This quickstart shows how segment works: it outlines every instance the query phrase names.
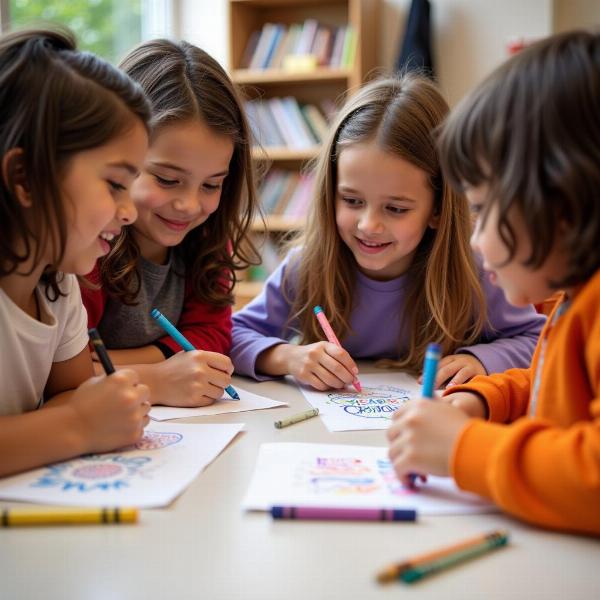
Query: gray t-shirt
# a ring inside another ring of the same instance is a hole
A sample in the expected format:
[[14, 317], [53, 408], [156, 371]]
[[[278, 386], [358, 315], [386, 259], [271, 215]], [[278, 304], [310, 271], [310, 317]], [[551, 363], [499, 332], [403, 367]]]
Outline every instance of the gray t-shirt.
[[166, 264], [158, 265], [141, 257], [137, 267], [142, 279], [136, 306], [129, 306], [113, 298], [108, 298], [98, 329], [106, 346], [111, 349], [125, 349], [149, 345], [165, 335], [164, 331], [149, 314], [155, 307], [173, 323], [177, 325], [182, 313], [185, 291], [185, 266], [182, 259], [172, 251]]

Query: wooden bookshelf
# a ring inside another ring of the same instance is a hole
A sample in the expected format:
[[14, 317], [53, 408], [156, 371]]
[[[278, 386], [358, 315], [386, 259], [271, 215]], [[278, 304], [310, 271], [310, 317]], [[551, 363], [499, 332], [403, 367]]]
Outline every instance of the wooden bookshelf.
[[279, 232], [298, 231], [303, 227], [305, 220], [303, 217], [290, 217], [283, 215], [265, 215], [264, 219], [258, 219], [253, 222], [252, 229], [255, 232], [261, 232], [265, 231]]
[[311, 83], [324, 81], [331, 82], [340, 81], [345, 83], [351, 79], [352, 73], [352, 69], [342, 68], [317, 67], [316, 69], [312, 70], [294, 72], [281, 69], [237, 69], [231, 72], [232, 80], [236, 83], [242, 85], [246, 84], [253, 85], [267, 85], [272, 84], [277, 85], [291, 83]]
[[[379, 0], [228, 0], [229, 42], [229, 71], [233, 81], [241, 88], [246, 98], [268, 100], [273, 98], [294, 97], [300, 105], [313, 104], [318, 106], [325, 100], [338, 106], [345, 96], [360, 87], [369, 72], [377, 66], [377, 54], [379, 22]], [[347, 27], [352, 29], [354, 37], [353, 59], [343, 66], [321, 66], [293, 69], [287, 65], [277, 68], [242, 68], [247, 45], [254, 32], [261, 31], [265, 24], [282, 24], [288, 31], [292, 26], [304, 24], [307, 19], [315, 19], [318, 24], [334, 31]], [[319, 155], [319, 146], [304, 147], [265, 146], [253, 150], [253, 158], [258, 161], [267, 160], [273, 169], [282, 169], [298, 173], [306, 168], [307, 162]], [[303, 226], [306, 217], [281, 214], [266, 214], [264, 221], [260, 220], [253, 224], [252, 231], [259, 244], [266, 239], [278, 240]], [[243, 281], [236, 286], [236, 309], [240, 308], [260, 291], [263, 282]]]

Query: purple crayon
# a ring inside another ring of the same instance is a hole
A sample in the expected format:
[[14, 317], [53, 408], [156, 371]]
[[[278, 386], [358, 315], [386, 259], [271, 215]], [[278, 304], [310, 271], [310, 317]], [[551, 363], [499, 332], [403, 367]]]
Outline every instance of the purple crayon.
[[317, 507], [295, 507], [273, 506], [271, 509], [271, 514], [274, 519], [302, 519], [325, 520], [349, 520], [372, 521], [416, 521], [417, 511], [413, 509], [382, 509], [360, 508], [339, 508]]

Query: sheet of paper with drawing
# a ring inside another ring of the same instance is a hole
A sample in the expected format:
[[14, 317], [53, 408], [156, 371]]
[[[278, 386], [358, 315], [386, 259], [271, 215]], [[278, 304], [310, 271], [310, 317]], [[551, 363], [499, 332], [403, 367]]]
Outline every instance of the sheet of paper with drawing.
[[387, 457], [387, 448], [362, 446], [292, 443], [270, 443], [261, 445], [254, 473], [242, 507], [248, 510], [269, 510], [271, 506], [298, 506], [348, 508], [414, 508], [422, 515], [484, 513], [498, 510], [493, 505], [476, 495], [459, 490], [451, 478], [428, 477], [428, 482], [415, 490], [408, 489], [399, 482]]
[[402, 403], [421, 396], [421, 387], [414, 378], [404, 373], [391, 373], [383, 370], [381, 374], [361, 375], [362, 393], [358, 393], [354, 388], [348, 387], [342, 390], [333, 390], [321, 392], [302, 386], [300, 388], [307, 401], [314, 407], [319, 409], [323, 422], [330, 431], [338, 431], [384, 429], [388, 427], [393, 414]]
[[240, 400], [233, 400], [228, 396], [224, 395], [223, 397], [213, 404], [205, 407], [195, 408], [190, 408], [159, 406], [153, 407], [150, 412], [150, 416], [153, 420], [160, 421], [190, 417], [215, 415], [220, 414], [264, 409], [282, 406], [287, 406], [287, 403], [275, 400], [249, 392], [241, 388], [236, 385], [236, 390], [240, 396]]
[[142, 508], [150, 508], [166, 506], [185, 489], [200, 472], [221, 453], [242, 428], [244, 424], [190, 424], [180, 425], [153, 423], [146, 428], [143, 438], [133, 446], [111, 453], [90, 455], [40, 468], [18, 475], [0, 479], [0, 499], [73, 506], [132, 506]]

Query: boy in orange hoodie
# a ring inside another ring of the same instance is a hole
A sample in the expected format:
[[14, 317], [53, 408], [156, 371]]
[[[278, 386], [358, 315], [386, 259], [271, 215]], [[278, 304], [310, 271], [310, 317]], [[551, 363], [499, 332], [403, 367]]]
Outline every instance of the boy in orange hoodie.
[[530, 522], [557, 529], [600, 534], [600, 34], [573, 32], [544, 39], [506, 62], [465, 99], [450, 116], [441, 135], [442, 165], [451, 183], [465, 192], [476, 218], [471, 245], [481, 253], [491, 281], [502, 287], [508, 300], [516, 305], [541, 302], [559, 289], [564, 291], [542, 334], [529, 369], [513, 369], [497, 375], [475, 377], [470, 383], [447, 389], [441, 402], [421, 400], [404, 405], [396, 414], [388, 433], [391, 458], [398, 476], [406, 482], [411, 472], [452, 475], [460, 488], [491, 498], [500, 508]]

